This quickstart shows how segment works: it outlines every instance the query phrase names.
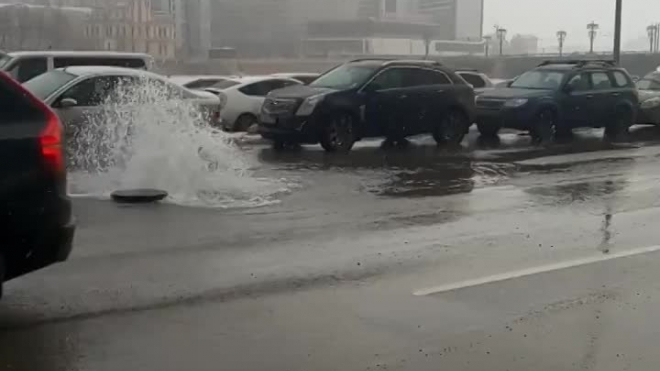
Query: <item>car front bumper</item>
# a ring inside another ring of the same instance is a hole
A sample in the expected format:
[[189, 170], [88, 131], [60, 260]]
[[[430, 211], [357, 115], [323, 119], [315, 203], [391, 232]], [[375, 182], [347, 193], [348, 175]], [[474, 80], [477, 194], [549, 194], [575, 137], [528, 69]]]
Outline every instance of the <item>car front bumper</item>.
[[258, 132], [263, 138], [274, 141], [285, 141], [310, 144], [315, 144], [319, 142], [320, 136], [320, 131], [319, 126], [316, 120], [313, 116], [306, 116], [284, 115], [277, 116], [264, 114], [262, 113], [260, 119]]
[[510, 108], [504, 107], [497, 109], [489, 109], [477, 107], [476, 112], [476, 122], [481, 125], [492, 126], [502, 128], [509, 128], [521, 130], [528, 130], [535, 125], [536, 111], [530, 104], [525, 106], [516, 108]]

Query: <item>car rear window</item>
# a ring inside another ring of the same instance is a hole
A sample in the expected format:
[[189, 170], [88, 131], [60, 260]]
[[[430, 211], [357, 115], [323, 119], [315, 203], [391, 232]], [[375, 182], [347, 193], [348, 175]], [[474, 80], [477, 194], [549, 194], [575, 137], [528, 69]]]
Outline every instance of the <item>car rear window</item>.
[[184, 85], [184, 87], [191, 89], [202, 89], [209, 88], [222, 89], [226, 89], [233, 86], [238, 85], [238, 82], [230, 80], [224, 79], [199, 79]]
[[485, 81], [478, 75], [470, 73], [459, 73], [459, 75], [475, 88], [484, 88], [486, 85]]
[[42, 114], [40, 110], [32, 105], [26, 95], [15, 86], [9, 83], [10, 76], [0, 76], [0, 98], [0, 126], [19, 121], [34, 120], [42, 117]]
[[37, 76], [24, 84], [25, 88], [37, 97], [42, 100], [46, 99], [64, 85], [76, 78], [78, 76], [62, 71], [55, 70], [50, 72]]

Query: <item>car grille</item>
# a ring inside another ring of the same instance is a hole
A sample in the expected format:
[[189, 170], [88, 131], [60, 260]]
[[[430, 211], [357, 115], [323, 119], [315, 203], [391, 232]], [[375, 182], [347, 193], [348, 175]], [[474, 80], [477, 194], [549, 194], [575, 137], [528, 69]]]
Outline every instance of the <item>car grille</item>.
[[273, 115], [292, 114], [296, 110], [298, 105], [298, 101], [294, 99], [283, 99], [267, 98], [264, 103], [263, 107], [263, 111], [268, 114]]
[[476, 106], [477, 108], [490, 109], [496, 110], [502, 108], [505, 102], [504, 100], [484, 99], [478, 99], [476, 102]]

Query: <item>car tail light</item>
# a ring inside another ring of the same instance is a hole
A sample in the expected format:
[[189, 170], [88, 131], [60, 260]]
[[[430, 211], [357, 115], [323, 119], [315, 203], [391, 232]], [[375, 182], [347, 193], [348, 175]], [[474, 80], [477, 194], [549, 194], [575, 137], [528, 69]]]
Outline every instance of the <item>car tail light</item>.
[[48, 169], [55, 173], [60, 173], [65, 171], [65, 163], [62, 145], [62, 126], [58, 117], [52, 110], [48, 109], [47, 114], [47, 122], [46, 126], [40, 134], [39, 138], [41, 149], [41, 154]]
[[26, 89], [19, 83], [5, 73], [0, 72], [0, 79], [12, 85], [17, 90], [21, 92], [37, 109], [43, 113], [45, 117], [46, 125], [39, 135], [39, 140], [41, 155], [48, 169], [54, 173], [62, 173], [66, 170], [63, 150], [62, 146], [63, 130], [62, 125], [57, 115], [49, 106]]

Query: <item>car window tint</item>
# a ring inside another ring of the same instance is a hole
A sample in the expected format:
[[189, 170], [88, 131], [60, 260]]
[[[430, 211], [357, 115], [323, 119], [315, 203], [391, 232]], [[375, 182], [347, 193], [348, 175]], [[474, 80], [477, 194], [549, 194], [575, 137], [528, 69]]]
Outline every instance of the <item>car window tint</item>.
[[14, 87], [0, 79], [0, 101], [0, 125], [24, 121], [28, 120], [37, 119], [41, 116], [41, 112], [30, 104], [28, 99], [19, 91], [17, 91]]
[[476, 74], [468, 73], [463, 73], [458, 75], [460, 75], [460, 76], [475, 88], [482, 88], [486, 87], [486, 83], [484, 79], [480, 76]]
[[418, 86], [437, 85], [441, 85], [452, 84], [451, 80], [443, 72], [426, 69], [409, 68], [406, 72], [406, 77], [405, 86]]
[[100, 106], [107, 99], [118, 82], [118, 78], [105, 76], [101, 77], [96, 77], [85, 80], [75, 85], [62, 94], [59, 99], [60, 100], [67, 98], [73, 99], [77, 102], [77, 106], [86, 107]]
[[27, 59], [23, 59], [19, 61], [17, 67], [17, 72], [13, 74], [19, 82], [25, 82], [48, 71], [47, 58], [29, 58]]
[[404, 87], [408, 71], [406, 69], [398, 68], [391, 68], [379, 74], [369, 85], [369, 90], [375, 91], [378, 90], [392, 89]]
[[267, 90], [264, 83], [262, 82], [260, 83], [255, 83], [246, 85], [238, 89], [241, 92], [246, 95], [251, 96], [264, 96], [266, 95], [265, 91]]
[[632, 84], [631, 83], [625, 75], [625, 74], [619, 71], [614, 71], [613, 74], [614, 79], [617, 87], [628, 87]]
[[59, 57], [54, 59], [54, 64], [55, 68], [60, 68], [72, 66], [91, 66], [98, 65], [120, 67], [139, 69], [146, 69], [146, 64], [145, 60], [138, 58], [126, 58], [92, 57]]
[[273, 90], [281, 88], [287, 86], [284, 80], [281, 80], [268, 80], [260, 82], [247, 85], [239, 89], [242, 93], [251, 96], [265, 96]]
[[579, 74], [571, 78], [567, 84], [567, 86], [570, 86], [573, 91], [586, 91], [591, 89], [591, 86], [587, 75], [585, 74]]
[[30, 80], [23, 84], [24, 87], [41, 100], [45, 100], [61, 88], [76, 78], [78, 76], [59, 70], [54, 70], [38, 76]]
[[612, 88], [612, 83], [607, 73], [605, 72], [592, 72], [591, 75], [592, 85], [595, 90], [601, 90], [608, 89]]

